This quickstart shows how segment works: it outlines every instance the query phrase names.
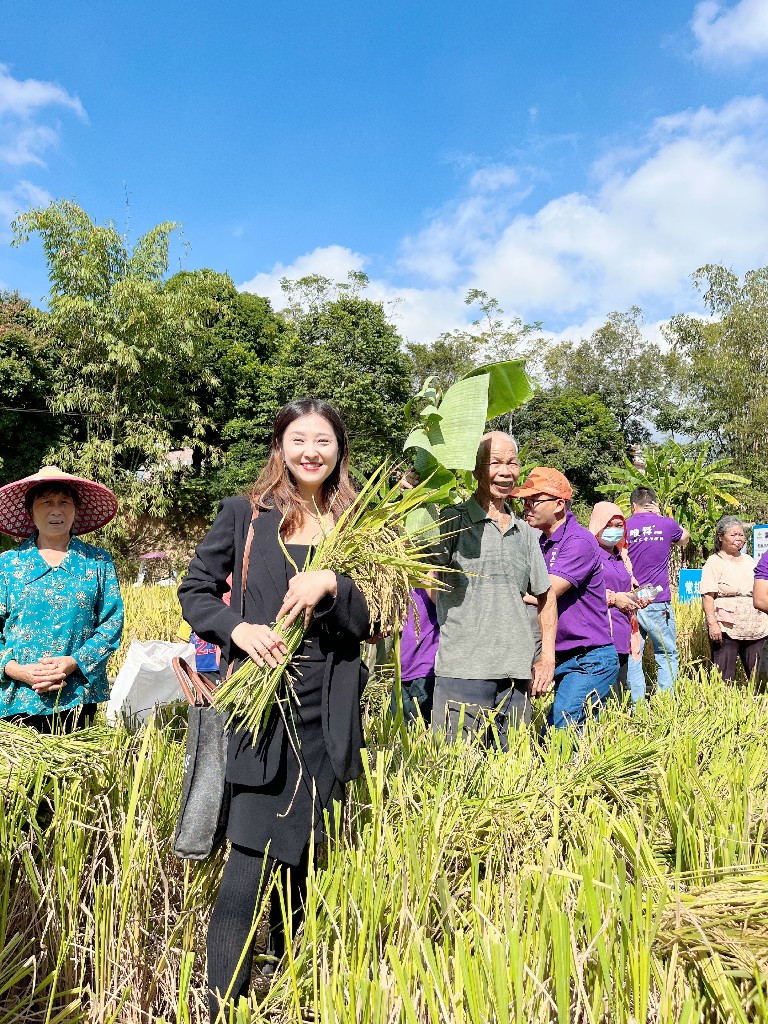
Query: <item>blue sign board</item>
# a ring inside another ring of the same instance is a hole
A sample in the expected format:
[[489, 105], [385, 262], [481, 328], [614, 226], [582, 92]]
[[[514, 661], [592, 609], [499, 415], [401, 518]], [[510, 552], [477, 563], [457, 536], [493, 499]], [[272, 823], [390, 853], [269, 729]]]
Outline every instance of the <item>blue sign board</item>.
[[700, 585], [702, 574], [702, 568], [694, 569], [686, 568], [680, 570], [678, 595], [681, 603], [700, 599]]

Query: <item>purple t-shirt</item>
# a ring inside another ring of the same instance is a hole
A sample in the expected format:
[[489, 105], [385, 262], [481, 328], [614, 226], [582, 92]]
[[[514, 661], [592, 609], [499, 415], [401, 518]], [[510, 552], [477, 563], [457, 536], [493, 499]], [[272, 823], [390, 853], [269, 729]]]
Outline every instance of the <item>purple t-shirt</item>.
[[[435, 671], [435, 662], [439, 639], [439, 629], [436, 608], [423, 589], [416, 589], [412, 591], [412, 602], [409, 606], [409, 613], [402, 634], [400, 652], [402, 681], [406, 681], [433, 676]], [[414, 603], [418, 611], [419, 627], [419, 636], [416, 635], [414, 612]]]
[[548, 573], [567, 580], [571, 585], [567, 591], [557, 599], [558, 621], [555, 645], [556, 651], [566, 650], [577, 647], [593, 647], [609, 645], [613, 643], [606, 599], [606, 586], [600, 547], [595, 537], [579, 524], [572, 512], [567, 512], [565, 522], [548, 538], [542, 534], [540, 543]]
[[683, 534], [683, 527], [673, 519], [648, 512], [633, 514], [626, 522], [629, 556], [632, 563], [634, 575], [640, 586], [656, 585], [663, 588], [656, 598], [656, 602], [667, 602], [671, 600], [669, 580], [669, 558], [672, 545], [680, 540]]
[[[616, 592], [625, 593], [632, 589], [631, 577], [620, 555], [615, 554], [600, 546], [600, 553], [602, 558], [606, 589]], [[609, 611], [613, 634], [613, 642], [618, 654], [630, 654], [631, 626], [629, 617], [617, 607], [611, 607]]]
[[768, 551], [762, 555], [757, 564], [754, 571], [754, 578], [757, 580], [768, 580]]

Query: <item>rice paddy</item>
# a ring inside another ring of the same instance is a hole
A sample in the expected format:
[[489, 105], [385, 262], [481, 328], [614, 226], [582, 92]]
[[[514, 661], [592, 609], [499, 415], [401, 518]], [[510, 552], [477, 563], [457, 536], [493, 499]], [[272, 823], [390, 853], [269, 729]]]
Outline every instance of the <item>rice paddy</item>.
[[[234, 1024], [319, 1021], [372, 1024], [574, 1022], [747, 1022], [768, 1020], [768, 700], [745, 685], [729, 687], [699, 663], [706, 647], [699, 609], [686, 605], [679, 618], [684, 669], [674, 698], [655, 697], [634, 715], [615, 704], [576, 741], [566, 733], [540, 745], [533, 732], [519, 732], [508, 755], [496, 755], [465, 744], [447, 748], [421, 727], [408, 731], [406, 746], [387, 714], [389, 680], [384, 673], [369, 688], [364, 702], [369, 754], [367, 773], [349, 788], [344, 825], [313, 866], [305, 922], [271, 985], [255, 971], [252, 999], [231, 1012]], [[204, 1022], [205, 929], [220, 875], [223, 852], [202, 864], [181, 863], [170, 852], [183, 768], [184, 726], [168, 714], [136, 735], [100, 726], [66, 739], [0, 728], [0, 1022], [9, 1022], [162, 1022]], [[168, 624], [172, 638], [180, 618], [173, 594], [163, 593], [140, 607]], [[125, 638], [144, 635], [144, 622], [129, 622]]]

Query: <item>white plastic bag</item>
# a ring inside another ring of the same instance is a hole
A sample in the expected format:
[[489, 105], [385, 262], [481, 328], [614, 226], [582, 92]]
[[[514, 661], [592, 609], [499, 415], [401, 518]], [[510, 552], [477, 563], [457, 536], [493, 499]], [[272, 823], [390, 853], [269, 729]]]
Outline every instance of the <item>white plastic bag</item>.
[[191, 667], [195, 668], [195, 644], [154, 640], [142, 642], [134, 639], [131, 643], [126, 658], [115, 680], [107, 707], [107, 719], [110, 725], [116, 725], [121, 719], [133, 726], [146, 721], [156, 706], [166, 704], [185, 699], [172, 667], [172, 658], [177, 657], [183, 658]]

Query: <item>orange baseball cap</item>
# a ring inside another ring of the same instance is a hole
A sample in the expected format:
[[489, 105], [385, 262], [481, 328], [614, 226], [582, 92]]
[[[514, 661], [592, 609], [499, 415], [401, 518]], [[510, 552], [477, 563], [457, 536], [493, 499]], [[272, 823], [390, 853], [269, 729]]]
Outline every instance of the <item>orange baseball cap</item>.
[[573, 488], [565, 476], [554, 468], [546, 467], [536, 467], [529, 474], [524, 483], [510, 492], [513, 497], [523, 498], [540, 493], [567, 500], [571, 499], [573, 492]]

